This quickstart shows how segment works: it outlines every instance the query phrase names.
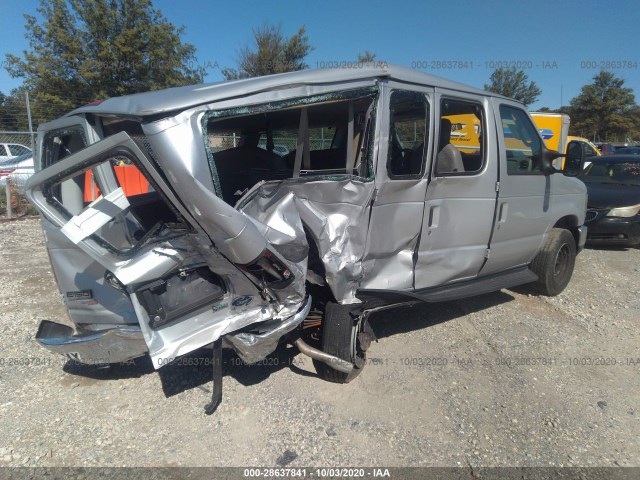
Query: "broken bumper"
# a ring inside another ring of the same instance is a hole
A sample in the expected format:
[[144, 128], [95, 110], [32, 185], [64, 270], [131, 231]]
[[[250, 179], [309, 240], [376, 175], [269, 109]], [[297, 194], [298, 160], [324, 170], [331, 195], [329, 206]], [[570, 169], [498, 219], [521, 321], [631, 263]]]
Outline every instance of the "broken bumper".
[[311, 296], [308, 296], [304, 306], [294, 315], [282, 321], [266, 322], [263, 327], [269, 329], [263, 333], [258, 333], [240, 332], [229, 334], [224, 337], [227, 343], [229, 343], [244, 362], [249, 363], [255, 363], [263, 359], [270, 354], [276, 349], [281, 338], [286, 334], [291, 332], [301, 324], [308, 314], [311, 307]]
[[72, 360], [87, 364], [104, 364], [121, 363], [145, 355], [148, 351], [140, 326], [124, 326], [102, 331], [90, 332], [74, 336], [74, 330], [68, 326], [47, 320], [43, 320], [40, 324], [36, 337], [38, 343], [52, 352], [64, 355]]
[[[109, 364], [125, 362], [149, 353], [140, 326], [129, 326], [75, 335], [71, 327], [44, 319], [40, 324], [36, 337], [38, 343], [53, 353], [57, 353], [84, 364]], [[227, 342], [246, 363], [254, 363], [263, 359], [276, 349], [281, 338], [298, 327], [307, 316], [311, 307], [311, 297], [309, 296], [301, 309], [294, 315], [284, 320], [266, 322], [260, 327], [266, 331], [262, 333], [238, 332], [223, 336]]]

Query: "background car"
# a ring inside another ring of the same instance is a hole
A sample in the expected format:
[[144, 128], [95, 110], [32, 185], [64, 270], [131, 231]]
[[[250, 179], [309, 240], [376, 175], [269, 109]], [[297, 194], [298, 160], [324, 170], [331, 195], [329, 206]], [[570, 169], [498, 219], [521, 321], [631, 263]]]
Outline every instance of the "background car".
[[577, 142], [582, 145], [584, 153], [584, 158], [589, 158], [595, 156], [602, 156], [601, 152], [598, 150], [596, 146], [587, 139], [582, 137], [572, 136], [567, 136], [567, 143], [572, 142]]
[[623, 147], [616, 150], [615, 153], [617, 155], [621, 154], [625, 154], [640, 155], [640, 147]]
[[30, 148], [20, 144], [10, 143], [0, 143], [0, 163], [4, 161], [8, 160], [27, 154], [31, 154], [31, 150]]
[[274, 145], [274, 150], [273, 148], [274, 153], [279, 154], [277, 155], [283, 156], [287, 155], [289, 153], [289, 149], [286, 146], [282, 145]]
[[8, 181], [12, 184], [19, 193], [24, 193], [26, 182], [35, 173], [33, 156], [30, 153], [27, 158], [19, 162], [16, 167], [6, 178], [5, 183]]
[[[280, 144], [275, 144], [273, 147], [273, 153], [283, 157], [289, 153], [289, 149], [284, 145]], [[266, 150], [267, 148], [265, 143], [261, 141], [258, 145], [258, 147]]]
[[592, 157], [592, 163], [581, 174], [579, 178], [586, 184], [588, 192], [588, 208], [584, 224], [588, 226], [587, 239], [588, 244], [603, 244], [629, 246], [640, 244], [640, 156], [620, 155], [613, 155], [604, 157]]
[[32, 153], [29, 152], [21, 156], [0, 162], [0, 187], [5, 187], [7, 180], [10, 177], [16, 187], [23, 188], [28, 178], [34, 174], [34, 161]]

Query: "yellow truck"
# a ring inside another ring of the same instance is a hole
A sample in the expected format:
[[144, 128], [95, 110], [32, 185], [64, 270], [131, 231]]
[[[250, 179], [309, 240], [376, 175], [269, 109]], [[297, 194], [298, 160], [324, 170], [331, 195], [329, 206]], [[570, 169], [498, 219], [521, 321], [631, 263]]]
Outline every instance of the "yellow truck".
[[451, 123], [451, 131], [450, 142], [462, 152], [470, 154], [477, 153], [480, 147], [480, 133], [481, 135], [480, 119], [474, 114], [455, 114], [442, 117], [448, 119]]
[[[561, 153], [566, 153], [570, 142], [577, 142], [584, 153], [584, 159], [593, 156], [601, 156], [600, 150], [586, 138], [569, 135], [570, 118], [567, 114], [539, 112], [532, 112], [531, 115], [547, 147]], [[479, 118], [473, 114], [458, 114], [445, 117], [451, 122], [451, 143], [464, 153], [472, 154], [478, 151], [480, 147], [481, 123]], [[558, 158], [556, 168], [563, 168], [563, 159]], [[516, 141], [505, 136], [505, 143]], [[519, 146], [514, 144], [510, 147], [517, 150]]]
[[548, 148], [562, 153], [566, 153], [569, 145], [572, 141], [578, 143], [584, 153], [584, 158], [602, 155], [595, 145], [585, 138], [568, 135], [570, 122], [570, 118], [567, 114], [539, 112], [532, 112], [530, 114], [536, 125], [547, 147]]

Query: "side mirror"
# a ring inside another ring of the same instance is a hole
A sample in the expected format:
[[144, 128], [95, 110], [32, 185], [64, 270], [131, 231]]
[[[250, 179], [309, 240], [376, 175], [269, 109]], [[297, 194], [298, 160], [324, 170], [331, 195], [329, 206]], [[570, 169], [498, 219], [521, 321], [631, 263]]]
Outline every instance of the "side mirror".
[[552, 162], [557, 158], [565, 156], [559, 152], [552, 150], [547, 149], [543, 144], [540, 155], [541, 155], [541, 167], [542, 171], [545, 175], [549, 175], [563, 171], [555, 168]]
[[563, 174], [567, 176], [577, 176], [583, 171], [585, 157], [583, 145], [579, 142], [571, 141], [567, 147], [567, 152], [565, 156], [564, 167], [562, 170]]
[[[543, 147], [541, 154], [541, 169], [545, 175], [550, 175], [556, 173], [562, 173], [566, 176], [578, 176], [583, 170], [585, 154], [581, 143], [572, 141], [568, 145], [566, 154], [562, 154], [556, 151], [550, 150]], [[563, 157], [562, 168], [558, 169], [554, 167], [553, 163], [554, 159]]]

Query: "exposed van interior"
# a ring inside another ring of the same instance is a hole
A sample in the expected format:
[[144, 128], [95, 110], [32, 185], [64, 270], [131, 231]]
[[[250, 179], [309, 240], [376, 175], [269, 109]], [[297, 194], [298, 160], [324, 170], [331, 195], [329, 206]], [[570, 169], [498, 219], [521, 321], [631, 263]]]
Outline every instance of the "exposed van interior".
[[222, 197], [227, 203], [234, 205], [243, 194], [259, 181], [276, 180], [316, 175], [345, 174], [369, 177], [371, 166], [367, 163], [374, 94], [358, 98], [301, 105], [267, 111], [256, 106], [254, 114], [210, 118], [207, 125], [207, 141]]
[[[93, 234], [93, 238], [103, 245], [116, 252], [125, 254], [155, 234], [167, 236], [171, 227], [175, 228], [180, 222], [175, 212], [159, 194], [130, 158], [124, 155], [116, 155], [100, 163], [72, 172], [68, 176], [47, 184], [45, 190], [49, 203], [69, 218], [75, 215], [79, 215], [103, 197], [121, 189], [127, 205], [123, 212], [117, 215]], [[51, 165], [85, 148], [84, 132], [78, 128], [69, 128], [47, 134], [44, 143], [44, 154], [46, 165]]]

